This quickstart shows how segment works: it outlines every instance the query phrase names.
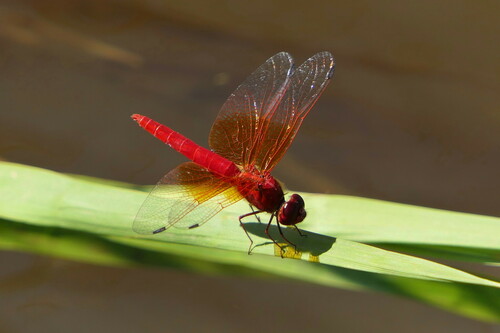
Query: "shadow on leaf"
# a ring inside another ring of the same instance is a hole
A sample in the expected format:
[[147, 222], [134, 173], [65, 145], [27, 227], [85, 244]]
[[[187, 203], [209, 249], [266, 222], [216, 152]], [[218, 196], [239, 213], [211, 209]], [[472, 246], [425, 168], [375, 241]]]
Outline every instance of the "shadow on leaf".
[[[330, 250], [333, 245], [336, 241], [336, 238], [301, 230], [302, 236], [295, 229], [286, 227], [281, 227], [284, 235], [292, 244], [296, 246], [295, 252], [304, 253], [309, 253], [313, 256], [317, 257], [322, 254]], [[246, 230], [251, 234], [264, 238], [268, 238], [265, 231], [267, 224], [250, 222], [244, 224]], [[281, 236], [277, 226], [271, 225], [269, 229], [270, 236], [279, 243], [285, 245], [289, 245]], [[273, 242], [268, 242], [264, 243], [258, 244], [254, 246], [261, 246], [271, 244]], [[286, 253], [285, 256], [289, 257]]]

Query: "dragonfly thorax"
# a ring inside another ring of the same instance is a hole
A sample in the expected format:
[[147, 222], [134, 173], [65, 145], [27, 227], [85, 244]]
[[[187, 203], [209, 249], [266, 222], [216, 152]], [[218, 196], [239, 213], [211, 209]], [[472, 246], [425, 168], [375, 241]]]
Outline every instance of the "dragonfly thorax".
[[280, 184], [275, 178], [270, 175], [257, 175], [245, 172], [242, 172], [237, 182], [237, 187], [240, 192], [252, 206], [256, 207], [259, 210], [274, 213], [281, 207], [284, 202], [284, 194]]

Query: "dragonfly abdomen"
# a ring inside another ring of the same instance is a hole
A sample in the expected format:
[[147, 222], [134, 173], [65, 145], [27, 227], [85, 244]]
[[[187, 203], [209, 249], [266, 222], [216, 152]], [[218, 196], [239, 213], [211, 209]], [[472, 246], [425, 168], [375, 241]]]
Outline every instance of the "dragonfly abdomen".
[[206, 168], [210, 171], [221, 176], [228, 177], [233, 177], [241, 172], [237, 166], [231, 161], [199, 145], [185, 137], [181, 134], [168, 127], [157, 122], [148, 117], [137, 114], [132, 115], [132, 117], [138, 124], [140, 126], [161, 141], [165, 143], [194, 162]]

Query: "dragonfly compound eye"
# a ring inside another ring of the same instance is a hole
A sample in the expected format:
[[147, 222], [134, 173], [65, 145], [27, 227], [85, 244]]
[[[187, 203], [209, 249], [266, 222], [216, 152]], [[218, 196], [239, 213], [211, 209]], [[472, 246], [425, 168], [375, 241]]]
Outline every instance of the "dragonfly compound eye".
[[304, 220], [306, 216], [305, 205], [304, 201], [301, 196], [297, 194], [293, 194], [290, 199], [283, 204], [280, 208], [278, 214], [278, 220], [280, 224], [287, 225], [294, 225]]

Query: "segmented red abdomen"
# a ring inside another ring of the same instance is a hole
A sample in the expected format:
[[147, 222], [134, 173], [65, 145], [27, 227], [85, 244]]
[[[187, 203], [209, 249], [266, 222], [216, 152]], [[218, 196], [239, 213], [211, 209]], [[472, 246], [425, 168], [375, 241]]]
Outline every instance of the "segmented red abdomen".
[[231, 161], [203, 147], [188, 139], [179, 133], [145, 116], [135, 114], [131, 116], [138, 124], [140, 126], [157, 138], [185, 156], [194, 162], [221, 176], [228, 177], [233, 177], [241, 172], [237, 166]]

